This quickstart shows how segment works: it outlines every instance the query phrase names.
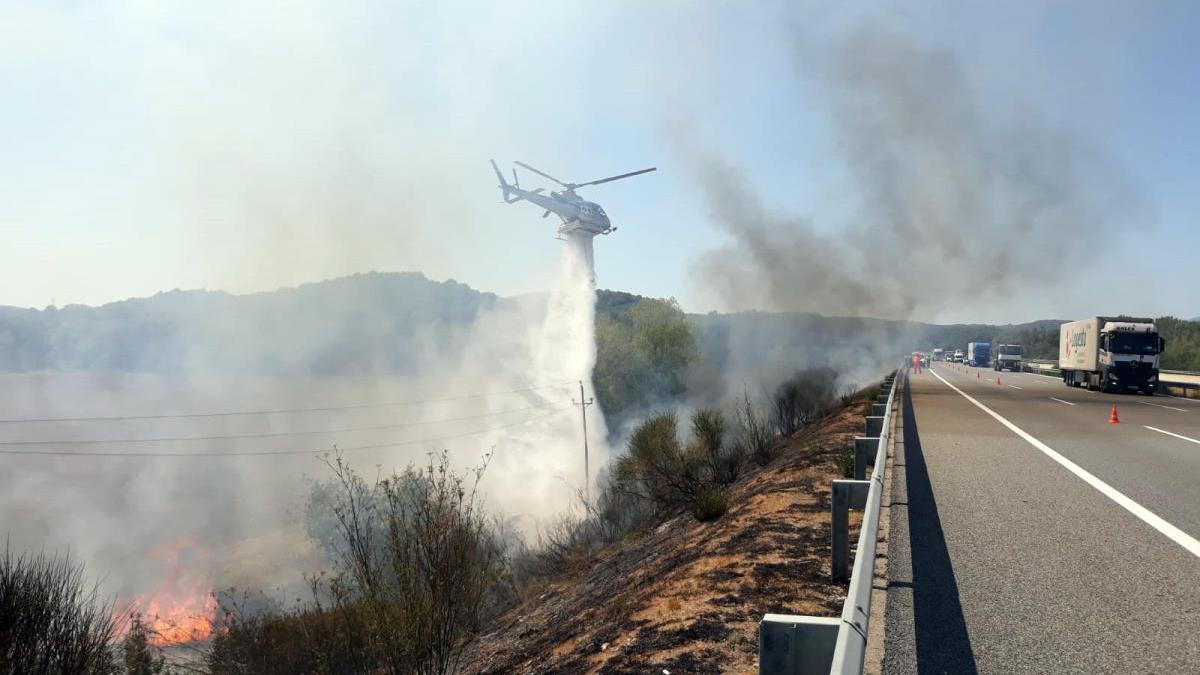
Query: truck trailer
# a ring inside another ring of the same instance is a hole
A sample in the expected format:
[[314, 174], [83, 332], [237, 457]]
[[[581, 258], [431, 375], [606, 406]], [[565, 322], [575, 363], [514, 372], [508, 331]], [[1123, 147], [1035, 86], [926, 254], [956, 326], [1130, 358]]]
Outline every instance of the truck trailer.
[[986, 342], [970, 342], [967, 346], [966, 364], [976, 367], [984, 367], [990, 364], [990, 343]]
[[1160, 354], [1165, 347], [1165, 340], [1159, 336], [1152, 319], [1121, 317], [1091, 317], [1060, 325], [1059, 366], [1063, 381], [1066, 385], [1110, 392], [1134, 392], [1152, 395], [1158, 386]]
[[1023, 349], [1020, 345], [1008, 344], [1001, 344], [996, 347], [996, 352], [993, 359], [993, 366], [995, 371], [1009, 370], [1013, 372], [1019, 372], [1021, 369], [1021, 361], [1023, 354]]

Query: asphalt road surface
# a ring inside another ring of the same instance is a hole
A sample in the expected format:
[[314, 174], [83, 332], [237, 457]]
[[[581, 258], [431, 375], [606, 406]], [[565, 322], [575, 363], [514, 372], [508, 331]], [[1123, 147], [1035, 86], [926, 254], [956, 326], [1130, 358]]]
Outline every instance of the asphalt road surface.
[[[908, 380], [894, 467], [889, 550], [884, 673], [1200, 673], [1200, 417], [1200, 401], [1097, 393], [1066, 387], [1058, 379], [1032, 374], [997, 373], [941, 362]], [[1114, 402], [1121, 424], [1108, 422]]]

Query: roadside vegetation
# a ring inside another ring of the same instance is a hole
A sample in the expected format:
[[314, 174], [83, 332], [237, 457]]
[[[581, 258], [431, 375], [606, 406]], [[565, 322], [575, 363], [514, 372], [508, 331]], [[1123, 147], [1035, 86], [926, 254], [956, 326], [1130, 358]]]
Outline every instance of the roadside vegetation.
[[210, 673], [377, 673], [439, 675], [456, 672], [462, 648], [492, 608], [507, 604], [511, 582], [507, 571], [506, 548], [496, 524], [487, 518], [476, 490], [486, 464], [461, 475], [450, 468], [446, 454], [434, 456], [427, 465], [368, 482], [336, 454], [328, 462], [332, 477], [315, 490], [310, 504], [311, 530], [327, 548], [333, 567], [330, 573], [310, 578], [312, 600], [289, 608], [249, 609], [250, 603], [225, 602], [207, 664]]
[[324, 549], [331, 568], [309, 578], [309, 598], [284, 604], [260, 592], [228, 590], [217, 595], [220, 607], [212, 641], [202, 658], [182, 669], [165, 658], [143, 618], [103, 603], [85, 583], [82, 568], [71, 560], [7, 553], [0, 568], [0, 673], [35, 672], [149, 675], [174, 672], [225, 674], [342, 673], [415, 673], [437, 675], [459, 672], [463, 650], [487, 622], [566, 574], [587, 568], [606, 547], [647, 533], [664, 522], [681, 517], [703, 522], [720, 519], [732, 506], [731, 487], [752, 468], [772, 462], [787, 438], [864, 395], [837, 396], [833, 370], [798, 370], [767, 396], [755, 397], [747, 390], [731, 405], [653, 413], [636, 425], [624, 452], [602, 480], [596, 499], [543, 528], [529, 542], [488, 514], [476, 488], [487, 470], [486, 462], [466, 472], [455, 472], [444, 454], [432, 456], [428, 464], [386, 476], [364, 478], [335, 453], [327, 458], [327, 478], [314, 486], [306, 512], [310, 536]]
[[116, 617], [120, 614], [114, 606], [99, 597], [97, 587], [86, 583], [83, 564], [67, 556], [54, 556], [44, 554], [15, 554], [6, 546], [0, 565], [0, 674], [37, 673], [94, 673], [102, 675], [121, 672], [113, 648], [120, 628]]
[[[459, 672], [464, 649], [491, 620], [564, 577], [589, 568], [607, 548], [648, 535], [667, 522], [682, 518], [705, 524], [722, 519], [734, 507], [735, 488], [747, 473], [774, 461], [788, 439], [843, 408], [870, 398], [872, 391], [838, 392], [836, 372], [829, 368], [802, 368], [765, 391], [746, 386], [734, 400], [687, 408], [680, 402], [719, 400], [712, 374], [698, 376], [697, 324], [672, 301], [602, 292], [597, 309], [596, 395], [613, 428], [627, 429], [625, 448], [600, 478], [591, 501], [579, 497], [575, 509], [524, 537], [488, 511], [476, 490], [487, 469], [486, 463], [464, 472], [454, 471], [444, 453], [392, 475], [362, 476], [335, 453], [327, 457], [327, 477], [314, 485], [305, 516], [311, 538], [323, 549], [329, 568], [308, 578], [306, 597], [285, 602], [255, 589], [227, 589], [217, 594], [219, 608], [211, 641], [200, 655], [181, 665], [156, 645], [153, 630], [142, 617], [101, 602], [84, 583], [83, 569], [68, 559], [6, 556], [0, 572], [0, 673], [35, 672], [152, 675], [175, 672], [224, 674], [343, 673], [415, 673], [437, 675]], [[31, 647], [31, 636], [68, 647]], [[29, 609], [44, 606], [58, 608], [53, 612]]]

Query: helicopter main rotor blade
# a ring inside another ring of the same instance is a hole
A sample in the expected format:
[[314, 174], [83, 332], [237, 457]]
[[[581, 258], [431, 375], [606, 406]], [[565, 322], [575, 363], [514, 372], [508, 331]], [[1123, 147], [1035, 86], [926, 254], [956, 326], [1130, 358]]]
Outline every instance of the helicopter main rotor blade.
[[583, 183], [574, 185], [575, 188], [600, 184], [638, 175], [650, 172], [656, 171], [656, 167], [644, 169], [606, 178]]
[[553, 181], [569, 189], [575, 187], [571, 184], [566, 183], [546, 173], [520, 161], [514, 161], [515, 164]]

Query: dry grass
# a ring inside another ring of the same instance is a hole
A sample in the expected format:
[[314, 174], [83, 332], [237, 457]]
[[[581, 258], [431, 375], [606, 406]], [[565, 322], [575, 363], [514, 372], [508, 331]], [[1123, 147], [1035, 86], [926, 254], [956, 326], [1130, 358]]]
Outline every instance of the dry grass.
[[731, 487], [731, 511], [713, 522], [699, 523], [685, 515], [663, 524], [645, 536], [604, 549], [592, 567], [547, 585], [542, 593], [505, 614], [466, 653], [465, 673], [644, 672], [752, 672], [756, 670], [758, 621], [767, 612], [835, 616], [840, 612], [846, 587], [830, 582], [829, 553], [830, 481], [841, 477], [834, 456], [862, 430], [862, 416], [856, 407], [847, 407], [834, 416], [795, 435], [771, 464], [747, 473]]

